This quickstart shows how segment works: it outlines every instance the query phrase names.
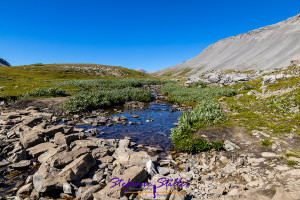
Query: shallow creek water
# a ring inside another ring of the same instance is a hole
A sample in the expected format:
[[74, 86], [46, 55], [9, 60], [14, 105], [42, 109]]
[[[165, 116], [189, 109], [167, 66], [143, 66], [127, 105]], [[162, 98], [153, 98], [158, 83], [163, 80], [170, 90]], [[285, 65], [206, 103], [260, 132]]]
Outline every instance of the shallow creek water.
[[[103, 131], [104, 135], [99, 134], [97, 137], [108, 139], [122, 139], [127, 136], [133, 139], [131, 141], [140, 144], [153, 147], [160, 148], [166, 151], [173, 145], [169, 137], [171, 133], [171, 128], [175, 127], [173, 124], [177, 122], [181, 114], [181, 112], [173, 109], [172, 105], [166, 102], [162, 102], [152, 101], [146, 108], [142, 110], [124, 110], [122, 114], [113, 114], [109, 116], [112, 118], [115, 116], [121, 117], [123, 116], [127, 118], [127, 122], [126, 126], [113, 124], [115, 125], [109, 127], [105, 126], [93, 127], [89, 125], [77, 125], [76, 128], [82, 128], [86, 130], [94, 128], [97, 128], [100, 133]], [[139, 118], [132, 118], [133, 114], [137, 115]], [[135, 125], [130, 125], [129, 122], [135, 123]]]

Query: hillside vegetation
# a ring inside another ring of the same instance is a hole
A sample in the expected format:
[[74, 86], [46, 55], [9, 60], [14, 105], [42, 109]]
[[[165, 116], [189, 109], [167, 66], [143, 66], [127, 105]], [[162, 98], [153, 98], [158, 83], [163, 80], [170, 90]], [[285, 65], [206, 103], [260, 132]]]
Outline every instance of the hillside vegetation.
[[117, 66], [113, 66], [92, 64], [32, 64], [34, 65], [29, 65], [9, 67], [0, 67], [0, 98], [5, 99], [15, 98], [26, 93], [34, 90], [40, 88], [47, 88], [56, 87], [55, 83], [67, 80], [92, 79], [108, 79], [131, 78], [148, 78], [150, 75], [122, 67]]

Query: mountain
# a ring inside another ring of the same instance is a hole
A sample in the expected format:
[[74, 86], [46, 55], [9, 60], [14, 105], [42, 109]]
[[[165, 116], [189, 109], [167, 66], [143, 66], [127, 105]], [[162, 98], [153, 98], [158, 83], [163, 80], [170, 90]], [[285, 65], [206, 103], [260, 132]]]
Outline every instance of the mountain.
[[1, 58], [0, 59], [0, 66], [11, 66], [8, 62]]
[[141, 68], [137, 68], [136, 71], [144, 73], [149, 73], [147, 71]]
[[295, 58], [299, 60], [300, 54], [300, 14], [276, 24], [264, 27], [242, 34], [220, 40], [209, 46], [205, 49], [197, 56], [189, 60], [171, 67], [155, 72], [156, 75], [166, 75], [170, 76], [174, 75], [193, 76], [197, 76], [204, 72], [217, 69], [254, 69], [258, 70], [263, 69], [269, 69], [288, 66], [291, 59]]

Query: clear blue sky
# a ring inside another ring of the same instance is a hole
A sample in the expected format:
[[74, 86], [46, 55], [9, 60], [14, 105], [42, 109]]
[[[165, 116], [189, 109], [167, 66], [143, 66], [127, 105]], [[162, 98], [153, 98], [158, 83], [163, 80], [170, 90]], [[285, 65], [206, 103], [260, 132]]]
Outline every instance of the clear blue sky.
[[207, 46], [220, 39], [242, 33], [281, 21], [300, 13], [300, 0], [253, 0], [249, 1], [241, 0], [204, 0], [98, 0], [0, 0], [1, 15], [0, 32], [0, 56], [8, 61], [13, 65], [19, 65], [37, 63], [93, 63], [124, 66], [131, 69], [141, 68], [152, 71], [168, 67], [189, 59], [200, 53]]

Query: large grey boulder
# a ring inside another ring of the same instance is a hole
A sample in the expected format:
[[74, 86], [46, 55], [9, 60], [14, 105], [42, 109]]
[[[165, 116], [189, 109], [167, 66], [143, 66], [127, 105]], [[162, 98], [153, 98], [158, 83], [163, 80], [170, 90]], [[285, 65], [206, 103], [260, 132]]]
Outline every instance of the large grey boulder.
[[42, 193], [53, 190], [62, 190], [62, 186], [63, 186], [62, 182], [58, 175], [60, 171], [60, 170], [50, 167], [47, 163], [43, 163], [38, 170], [33, 176], [33, 181], [34, 189], [38, 192]]
[[56, 145], [52, 143], [48, 142], [45, 142], [29, 148], [27, 150], [32, 157], [36, 158], [50, 149], [54, 148], [55, 146], [56, 148]]
[[20, 141], [22, 145], [24, 148], [28, 148], [44, 142], [44, 140], [40, 133], [36, 131], [32, 130], [33, 131], [25, 131], [20, 133]]
[[91, 151], [87, 148], [78, 148], [80, 149], [70, 151], [66, 151], [60, 152], [56, 154], [50, 159], [48, 161], [51, 167], [59, 168], [63, 168], [64, 167], [82, 155], [90, 152]]
[[58, 175], [64, 180], [69, 181], [78, 180], [82, 177], [94, 166], [96, 162], [95, 161], [90, 152], [87, 154], [83, 155], [78, 158], [66, 166]]

